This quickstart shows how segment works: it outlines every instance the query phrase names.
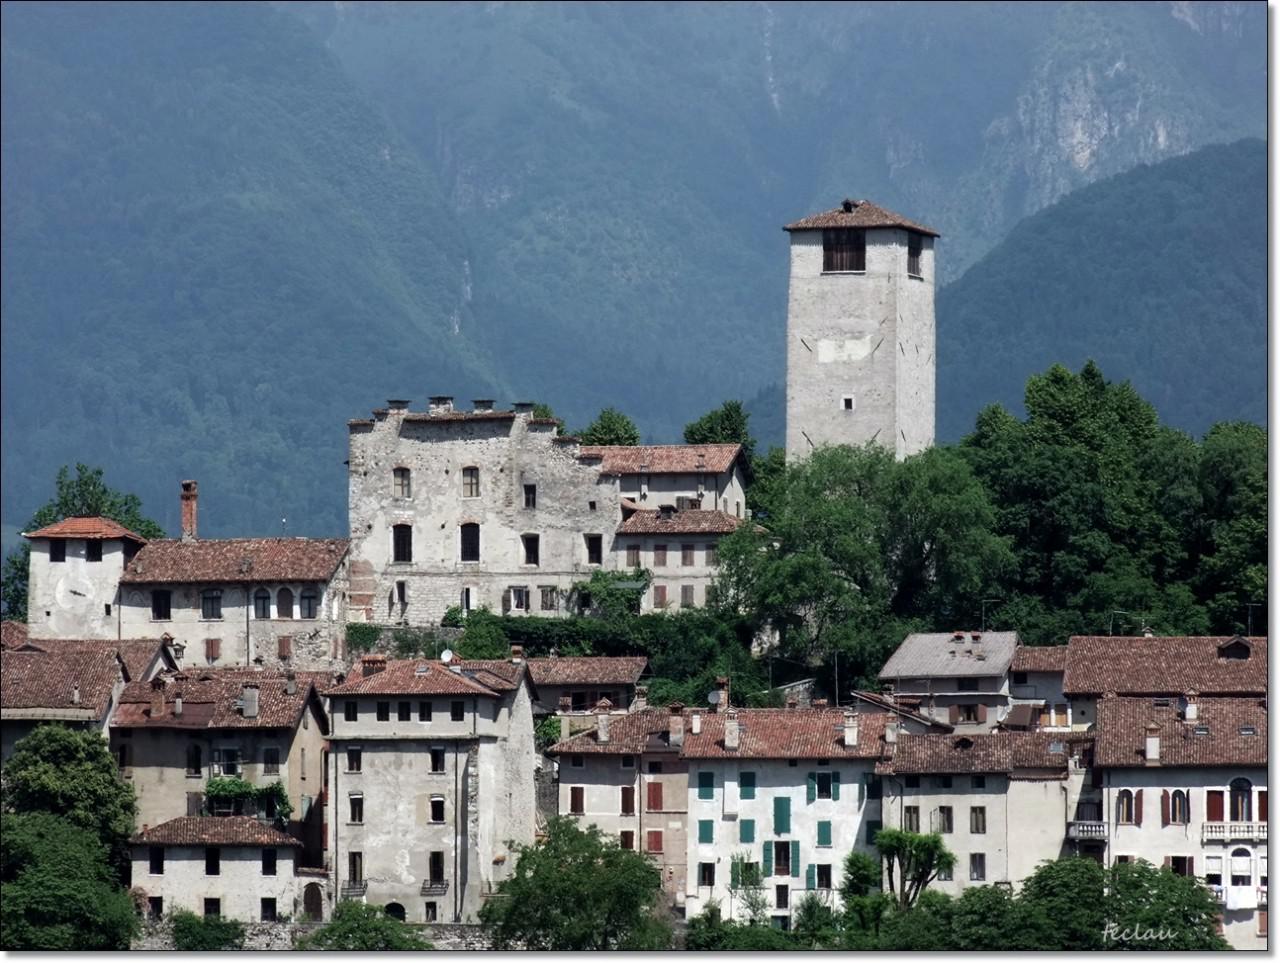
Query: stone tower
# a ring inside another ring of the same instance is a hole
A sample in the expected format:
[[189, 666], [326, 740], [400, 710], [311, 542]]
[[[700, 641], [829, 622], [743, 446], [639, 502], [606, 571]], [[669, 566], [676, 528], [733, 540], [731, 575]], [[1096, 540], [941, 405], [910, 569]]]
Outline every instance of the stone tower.
[[788, 462], [799, 461], [820, 445], [879, 443], [903, 458], [933, 445], [935, 410], [934, 240], [938, 232], [864, 200], [845, 200], [839, 208], [789, 224], [791, 265], [787, 324], [786, 453]]

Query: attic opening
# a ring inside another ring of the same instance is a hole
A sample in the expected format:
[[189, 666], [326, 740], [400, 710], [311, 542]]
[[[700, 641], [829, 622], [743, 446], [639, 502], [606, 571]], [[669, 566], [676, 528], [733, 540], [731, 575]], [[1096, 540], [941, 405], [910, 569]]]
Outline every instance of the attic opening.
[[953, 747], [962, 750], [968, 750], [972, 748], [974, 744], [972, 740], [968, 738], [962, 737], [957, 739], [953, 743]]
[[1219, 646], [1218, 651], [1218, 658], [1229, 660], [1246, 660], [1250, 658], [1251, 646], [1243, 638], [1237, 637]]

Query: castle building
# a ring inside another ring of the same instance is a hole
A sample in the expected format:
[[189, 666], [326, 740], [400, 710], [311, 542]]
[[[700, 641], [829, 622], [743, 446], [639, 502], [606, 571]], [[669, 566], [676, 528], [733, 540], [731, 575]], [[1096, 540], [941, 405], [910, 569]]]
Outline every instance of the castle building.
[[818, 446], [876, 442], [902, 458], [930, 447], [934, 441], [935, 403], [934, 241], [939, 233], [865, 200], [847, 200], [837, 209], [810, 216], [785, 226], [790, 235], [790, 274], [787, 327], [786, 455], [789, 462], [805, 458]]

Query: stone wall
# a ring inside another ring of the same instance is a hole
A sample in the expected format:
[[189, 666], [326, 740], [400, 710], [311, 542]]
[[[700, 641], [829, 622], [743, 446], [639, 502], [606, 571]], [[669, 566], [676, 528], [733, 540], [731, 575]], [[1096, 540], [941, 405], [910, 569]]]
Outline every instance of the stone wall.
[[[253, 922], [245, 924], [245, 939], [243, 949], [253, 951], [291, 951], [301, 933], [315, 927], [284, 922]], [[175, 951], [171, 919], [167, 918], [159, 921], [146, 921], [131, 943], [130, 949], [134, 951]]]

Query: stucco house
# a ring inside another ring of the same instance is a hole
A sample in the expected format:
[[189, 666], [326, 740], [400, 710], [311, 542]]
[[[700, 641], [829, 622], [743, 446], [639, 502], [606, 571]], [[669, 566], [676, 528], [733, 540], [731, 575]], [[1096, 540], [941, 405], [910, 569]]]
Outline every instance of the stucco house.
[[1010, 704], [1009, 669], [1019, 642], [1016, 632], [955, 632], [951, 633], [915, 633], [908, 635], [891, 656], [879, 673], [880, 681], [895, 702], [963, 732], [991, 731], [1008, 714]]

